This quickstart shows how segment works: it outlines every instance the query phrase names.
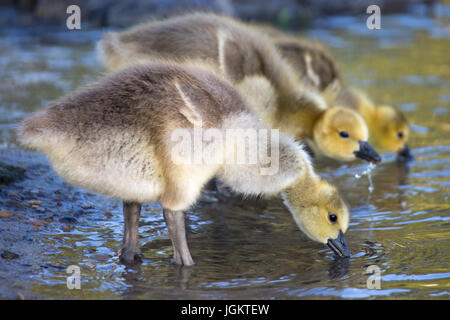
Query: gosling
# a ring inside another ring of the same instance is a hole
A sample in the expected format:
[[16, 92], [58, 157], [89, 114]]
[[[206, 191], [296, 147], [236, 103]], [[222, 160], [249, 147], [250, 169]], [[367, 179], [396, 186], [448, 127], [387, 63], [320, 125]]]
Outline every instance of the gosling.
[[356, 112], [339, 108], [329, 108], [320, 94], [297, 79], [271, 42], [269, 38], [253, 31], [251, 27], [231, 18], [212, 14], [195, 13], [160, 21], [146, 23], [120, 33], [112, 32], [105, 34], [98, 46], [100, 56], [109, 69], [116, 70], [137, 62], [166, 60], [184, 63], [200, 62], [210, 67], [213, 71], [226, 77], [245, 95], [252, 100], [264, 101], [254, 105], [258, 112], [270, 127], [275, 128], [294, 136], [297, 140], [305, 140], [317, 146], [316, 150], [326, 156], [340, 160], [351, 161], [358, 157], [371, 162], [380, 162], [380, 157], [367, 141], [368, 137], [367, 125]]
[[402, 112], [389, 105], [383, 105], [375, 106], [373, 102], [362, 92], [355, 88], [347, 87], [342, 89], [336, 99], [336, 104], [349, 107], [361, 114], [368, 126], [371, 141], [377, 148], [383, 152], [396, 152], [399, 160], [405, 161], [409, 161], [413, 159], [411, 152], [407, 143], [409, 136], [409, 125], [407, 120]]
[[256, 146], [270, 141], [268, 150], [271, 155], [280, 153], [269, 161], [239, 162], [234, 161], [239, 145], [235, 143], [222, 143], [212, 134], [202, 139], [199, 145], [213, 158], [208, 161], [188, 161], [192, 146], [191, 138], [199, 128], [221, 133], [228, 130], [269, 130], [245, 99], [230, 83], [207, 70], [195, 67], [155, 63], [126, 68], [53, 103], [25, 119], [19, 128], [19, 140], [23, 146], [43, 152], [47, 155], [57, 173], [70, 183], [123, 201], [124, 227], [124, 242], [119, 256], [126, 264], [139, 262], [138, 225], [142, 202], [157, 202], [161, 204], [173, 247], [173, 260], [178, 265], [194, 265], [187, 242], [183, 211], [194, 205], [204, 184], [215, 176], [237, 193], [248, 195], [272, 195], [280, 193], [299, 228], [311, 239], [328, 245], [338, 256], [349, 256], [350, 252], [344, 235], [349, 224], [349, 210], [335, 188], [315, 174], [308, 156], [297, 142], [285, 134], [258, 135]]
[[397, 152], [400, 160], [411, 160], [412, 156], [407, 143], [409, 132], [408, 121], [402, 112], [389, 105], [376, 106], [366, 95], [359, 90], [345, 85], [335, 62], [325, 47], [319, 43], [288, 35], [267, 26], [256, 26], [260, 31], [272, 37], [277, 49], [289, 63], [299, 79], [323, 92], [325, 99], [330, 105], [346, 107], [359, 113], [365, 121], [369, 129], [370, 141], [376, 149], [382, 152]]

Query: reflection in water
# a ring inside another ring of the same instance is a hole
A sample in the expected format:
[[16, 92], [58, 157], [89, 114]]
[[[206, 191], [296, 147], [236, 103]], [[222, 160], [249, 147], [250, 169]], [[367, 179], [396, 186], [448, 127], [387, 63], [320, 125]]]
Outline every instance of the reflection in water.
[[181, 266], [177, 265], [176, 267], [175, 278], [175, 285], [174, 289], [178, 291], [183, 291], [187, 289], [187, 284], [191, 276], [193, 266]]
[[[410, 146], [414, 156], [413, 162], [399, 162], [393, 154], [383, 155], [383, 162], [372, 170], [373, 192], [369, 192], [369, 180], [354, 178], [355, 173], [365, 171], [368, 165], [362, 162], [346, 163], [323, 161], [315, 165], [318, 172], [338, 185], [341, 193], [351, 207], [351, 224], [346, 235], [352, 254], [351, 259], [337, 259], [326, 246], [310, 241], [297, 227], [279, 198], [264, 200], [217, 196], [218, 201], [205, 201], [187, 213], [188, 237], [196, 265], [189, 269], [171, 264], [172, 251], [160, 206], [145, 204], [140, 224], [140, 239], [143, 256], [142, 264], [131, 267], [120, 263], [116, 253], [121, 245], [123, 220], [119, 202], [70, 186], [57, 177], [43, 157], [17, 148], [14, 131], [15, 124], [32, 111], [40, 109], [50, 101], [100, 76], [103, 68], [96, 61], [93, 42], [100, 38], [101, 32], [70, 33], [67, 37], [76, 37], [76, 43], [47, 31], [0, 30], [0, 63], [3, 82], [0, 88], [0, 161], [26, 167], [26, 180], [0, 188], [0, 208], [13, 212], [20, 217], [15, 224], [3, 226], [6, 220], [0, 220], [2, 235], [0, 245], [18, 253], [21, 258], [0, 264], [0, 275], [15, 280], [16, 287], [30, 287], [28, 295], [40, 298], [90, 298], [161, 299], [184, 298], [232, 299], [311, 298], [388, 298], [393, 297], [424, 298], [449, 298], [450, 211], [449, 207], [450, 163], [450, 127], [448, 50], [450, 43], [448, 32], [448, 5], [444, 13], [437, 11], [434, 17], [404, 15], [384, 18], [382, 31], [368, 31], [357, 17], [327, 19], [322, 25], [307, 32], [309, 36], [321, 39], [330, 45], [349, 83], [365, 90], [378, 103], [386, 103], [401, 107], [411, 124]], [[67, 291], [65, 269], [70, 265], [82, 266], [82, 291]], [[381, 290], [366, 289], [367, 267], [377, 265], [382, 272]], [[58, 218], [75, 217], [74, 230], [65, 233]], [[8, 287], [0, 284], [0, 297]]]
[[347, 275], [350, 269], [350, 262], [351, 258], [335, 258], [330, 265], [329, 272], [328, 270], [329, 276], [333, 279], [341, 278], [346, 275]]

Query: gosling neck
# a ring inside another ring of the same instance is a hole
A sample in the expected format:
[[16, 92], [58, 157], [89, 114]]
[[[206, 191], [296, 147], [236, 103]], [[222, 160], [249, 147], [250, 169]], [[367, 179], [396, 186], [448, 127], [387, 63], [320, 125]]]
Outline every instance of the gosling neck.
[[313, 134], [315, 125], [320, 119], [324, 111], [317, 106], [315, 102], [307, 97], [301, 97], [303, 101], [299, 102], [299, 99], [292, 96], [285, 96], [279, 98], [275, 116], [275, 125], [283, 131], [288, 133], [298, 139], [313, 139]]
[[311, 196], [316, 194], [315, 190], [316, 190], [320, 183], [320, 177], [315, 174], [313, 170], [311, 165], [305, 163], [301, 173], [294, 183], [287, 187], [282, 193], [283, 198], [288, 202], [288, 206], [291, 206], [298, 202], [307, 203]]
[[326, 102], [320, 94], [300, 81], [296, 75], [292, 73], [287, 63], [281, 63], [278, 72], [279, 76], [273, 82], [274, 87], [277, 91], [277, 98], [276, 105], [277, 105], [273, 119], [277, 126], [281, 129], [299, 139], [312, 138], [313, 132], [314, 124], [327, 107]]

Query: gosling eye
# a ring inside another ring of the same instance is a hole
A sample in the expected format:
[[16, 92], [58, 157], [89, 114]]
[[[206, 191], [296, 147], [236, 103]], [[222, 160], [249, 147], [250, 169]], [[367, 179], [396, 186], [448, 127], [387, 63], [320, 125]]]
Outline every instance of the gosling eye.
[[397, 134], [398, 138], [401, 139], [405, 136], [404, 135], [402, 131], [399, 131]]
[[338, 218], [336, 214], [329, 214], [329, 220], [333, 223], [335, 223], [336, 222]]
[[340, 131], [339, 134], [342, 138], [348, 138], [349, 136], [348, 132], [346, 131]]

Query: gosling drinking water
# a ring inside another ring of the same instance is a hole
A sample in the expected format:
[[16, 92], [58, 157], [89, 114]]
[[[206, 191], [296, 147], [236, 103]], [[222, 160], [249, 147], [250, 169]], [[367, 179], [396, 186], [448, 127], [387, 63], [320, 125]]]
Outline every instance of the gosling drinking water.
[[[220, 131], [228, 129], [268, 129], [255, 113], [245, 98], [227, 81], [202, 68], [160, 63], [131, 67], [111, 75], [51, 104], [43, 110], [37, 112], [24, 120], [19, 129], [19, 140], [25, 146], [45, 153], [53, 165], [55, 171], [70, 183], [123, 201], [124, 225], [124, 243], [119, 257], [127, 263], [137, 262], [141, 251], [138, 244], [138, 224], [142, 202], [157, 202], [161, 204], [173, 247], [174, 262], [178, 264], [190, 265], [194, 263], [186, 240], [184, 216], [183, 211], [195, 204], [205, 183], [215, 176], [237, 193], [249, 195], [271, 195], [280, 193], [299, 228], [313, 240], [329, 245], [339, 255], [348, 257], [350, 253], [344, 235], [348, 226], [350, 212], [334, 187], [316, 175], [310, 163], [309, 158], [300, 145], [287, 135], [279, 134], [279, 168], [276, 173], [268, 175], [261, 174], [261, 169], [271, 164], [258, 162], [253, 164], [237, 164], [229, 159], [235, 156], [236, 145], [218, 145], [209, 151], [220, 156], [219, 160], [212, 163], [173, 163], [171, 155], [175, 143], [171, 137], [175, 129], [193, 130], [200, 122], [204, 128], [215, 128]], [[209, 142], [203, 141], [205, 148]]]

